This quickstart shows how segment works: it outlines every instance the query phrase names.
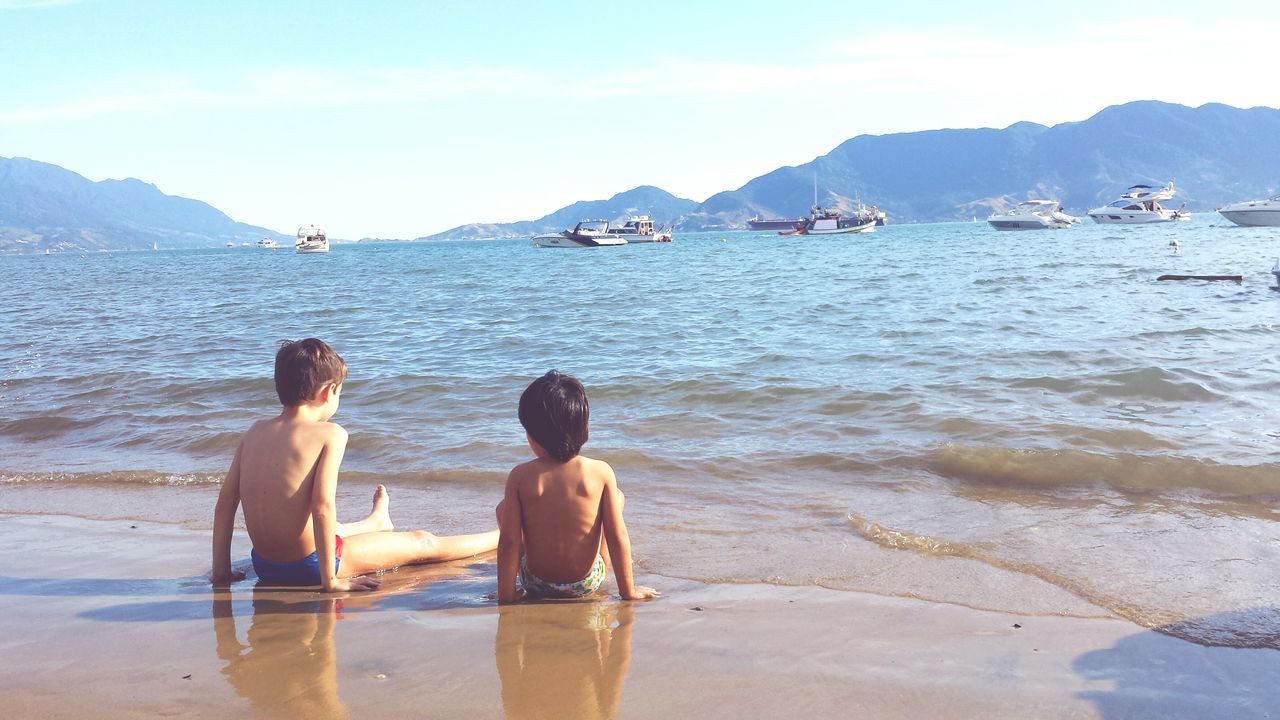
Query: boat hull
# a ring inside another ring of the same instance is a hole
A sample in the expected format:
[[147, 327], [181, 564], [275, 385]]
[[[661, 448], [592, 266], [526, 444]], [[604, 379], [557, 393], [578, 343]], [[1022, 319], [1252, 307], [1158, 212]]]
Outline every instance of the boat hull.
[[998, 230], [1006, 231], [1029, 230], [1036, 230], [1057, 229], [1069, 226], [1061, 224], [1045, 222], [1027, 219], [988, 219], [988, 224]]
[[810, 235], [850, 234], [855, 233], [873, 232], [876, 225], [874, 220], [865, 223], [843, 227], [811, 227], [801, 230], [799, 234]]
[[798, 220], [769, 219], [767, 220], [752, 220], [748, 221], [749, 229], [755, 231], [782, 230], [787, 230], [794, 229], [796, 224], [806, 222], [802, 219]]
[[627, 240], [614, 236], [604, 236], [591, 238], [575, 237], [570, 237], [560, 234], [536, 236], [533, 241], [534, 247], [551, 248], [579, 248], [617, 246], [629, 244]]
[[1147, 211], [1116, 211], [1106, 210], [1104, 211], [1090, 211], [1089, 216], [1098, 224], [1148, 224], [1168, 222], [1172, 222], [1180, 218], [1176, 213], [1170, 212], [1166, 214]]
[[1217, 211], [1224, 217], [1237, 225], [1249, 227], [1280, 227], [1280, 205], [1268, 208], [1254, 207], [1235, 208], [1227, 207]]

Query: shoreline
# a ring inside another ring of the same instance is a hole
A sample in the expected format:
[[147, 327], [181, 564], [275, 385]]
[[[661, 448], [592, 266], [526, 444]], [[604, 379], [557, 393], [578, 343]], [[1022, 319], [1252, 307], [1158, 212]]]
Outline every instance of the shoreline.
[[0, 698], [14, 717], [148, 716], [221, 717], [259, 712], [282, 717], [399, 717], [428, 708], [437, 717], [716, 717], [848, 716], [852, 710], [878, 717], [1266, 717], [1280, 702], [1270, 680], [1280, 675], [1280, 652], [1198, 646], [1118, 619], [1023, 615], [842, 590], [768, 585], [713, 585], [641, 575], [665, 594], [652, 602], [543, 603], [501, 607], [483, 598], [495, 588], [493, 558], [391, 571], [377, 593], [332, 597], [310, 592], [255, 589], [249, 580], [217, 593], [196, 572], [207, 571], [208, 531], [164, 523], [0, 514], [0, 542], [16, 551], [4, 554], [0, 606], [13, 631], [0, 644], [13, 661], [0, 670]]

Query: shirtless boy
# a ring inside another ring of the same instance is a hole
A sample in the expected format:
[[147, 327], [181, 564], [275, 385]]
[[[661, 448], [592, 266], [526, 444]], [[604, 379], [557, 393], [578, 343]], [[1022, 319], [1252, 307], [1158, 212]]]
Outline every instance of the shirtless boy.
[[574, 378], [552, 370], [532, 383], [522, 394], [519, 405], [519, 418], [526, 431], [526, 439], [536, 458], [515, 467], [508, 476], [504, 498], [497, 508], [500, 536], [498, 547], [498, 602], [507, 603], [521, 599], [517, 576], [525, 596], [550, 598], [583, 597], [597, 590], [605, 580], [606, 557], [612, 561], [620, 596], [627, 601], [658, 597], [658, 591], [633, 584], [631, 547], [623, 515], [624, 498], [609, 464], [577, 454], [588, 437], [589, 407], [583, 385]]
[[375, 491], [372, 512], [360, 522], [341, 524], [336, 521], [335, 504], [337, 477], [349, 434], [340, 426], [328, 421], [337, 411], [347, 365], [323, 340], [308, 339], [282, 343], [275, 360], [275, 385], [283, 409], [277, 417], [256, 422], [244, 436], [221, 487], [214, 514], [211, 581], [217, 585], [244, 578], [244, 573], [231, 570], [230, 545], [238, 505], [243, 505], [245, 525], [253, 545], [251, 556], [256, 574], [264, 584], [318, 586], [327, 592], [375, 589], [379, 582], [362, 574], [403, 565], [449, 561], [494, 550], [499, 532], [443, 537], [423, 531], [395, 532], [389, 516], [389, 498], [383, 485]]

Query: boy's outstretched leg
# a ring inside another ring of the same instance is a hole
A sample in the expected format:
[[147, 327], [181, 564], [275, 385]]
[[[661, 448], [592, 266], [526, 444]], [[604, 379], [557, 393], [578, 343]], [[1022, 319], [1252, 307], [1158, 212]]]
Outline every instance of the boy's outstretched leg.
[[354, 523], [339, 523], [337, 527], [337, 534], [344, 538], [366, 533], [392, 531], [394, 527], [389, 516], [389, 495], [384, 485], [379, 484], [375, 490], [371, 512], [365, 519]]
[[499, 532], [494, 530], [484, 533], [450, 536], [438, 536], [425, 531], [395, 532], [373, 532], [343, 537], [343, 553], [339, 568], [339, 577], [349, 577], [405, 565], [444, 562], [466, 558], [496, 550]]

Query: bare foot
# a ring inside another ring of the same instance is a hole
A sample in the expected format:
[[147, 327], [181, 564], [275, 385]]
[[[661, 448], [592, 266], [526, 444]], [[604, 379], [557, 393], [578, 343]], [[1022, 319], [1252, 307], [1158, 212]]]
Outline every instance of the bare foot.
[[373, 507], [369, 518], [374, 521], [379, 531], [392, 531], [394, 527], [389, 515], [389, 495], [384, 485], [379, 484], [376, 489], [373, 500]]

